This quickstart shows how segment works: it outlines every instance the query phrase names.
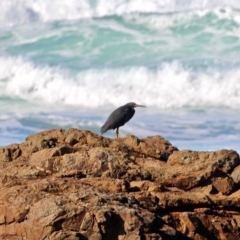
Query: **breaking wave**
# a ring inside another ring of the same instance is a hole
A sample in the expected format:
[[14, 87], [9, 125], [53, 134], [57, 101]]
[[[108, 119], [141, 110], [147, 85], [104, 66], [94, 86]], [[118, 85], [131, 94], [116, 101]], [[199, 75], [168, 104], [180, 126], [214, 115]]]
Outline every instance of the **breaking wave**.
[[215, 72], [207, 73], [195, 72], [185, 68], [179, 62], [163, 63], [157, 69], [153, 69], [145, 67], [128, 67], [116, 69], [94, 69], [82, 71], [76, 76], [72, 76], [58, 68], [55, 68], [38, 66], [20, 57], [0, 57], [0, 93], [2, 97], [16, 101], [20, 99], [33, 103], [52, 104], [61, 104], [64, 106], [80, 106], [84, 108], [95, 108], [111, 106], [118, 106], [130, 101], [134, 101], [156, 107], [160, 109], [185, 108], [187, 107], [196, 108], [225, 108], [240, 109], [240, 70], [239, 68], [221, 72]]
[[65, 0], [59, 1], [37, 0], [33, 1], [27, 0], [7, 0], [7, 5], [5, 1], [0, 1], [0, 7], [1, 11], [0, 20], [0, 27], [10, 26], [18, 24], [37, 22], [43, 22], [61, 20], [67, 20], [87, 18], [110, 16], [111, 15], [122, 15], [132, 13], [153, 13], [151, 12], [162, 13], [177, 12], [193, 10], [211, 9], [219, 6], [240, 9], [240, 2], [235, 0], [203, 0], [199, 1], [193, 0], [171, 0], [165, 1], [151, 0], [147, 1], [141, 0], [118, 0], [114, 1], [98, 0], [94, 1], [88, 0]]

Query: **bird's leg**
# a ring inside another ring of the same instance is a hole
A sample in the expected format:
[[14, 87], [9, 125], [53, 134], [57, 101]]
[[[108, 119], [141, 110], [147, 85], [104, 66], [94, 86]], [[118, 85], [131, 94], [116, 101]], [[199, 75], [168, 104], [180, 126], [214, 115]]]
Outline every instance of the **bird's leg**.
[[119, 128], [116, 129], [116, 135], [118, 139], [119, 137]]

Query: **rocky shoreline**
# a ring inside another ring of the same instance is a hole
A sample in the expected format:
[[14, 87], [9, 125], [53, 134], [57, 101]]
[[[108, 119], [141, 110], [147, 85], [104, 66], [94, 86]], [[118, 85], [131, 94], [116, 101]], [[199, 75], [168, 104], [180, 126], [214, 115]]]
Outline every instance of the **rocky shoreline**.
[[101, 240], [121, 240], [194, 239], [198, 240], [205, 239], [217, 240], [234, 239], [240, 239], [240, 161], [238, 153], [233, 150], [221, 150], [212, 152], [184, 150], [180, 151], [169, 142], [160, 136], [154, 136], [142, 139], [133, 136], [117, 139], [109, 139], [90, 132], [76, 129], [51, 129], [27, 137], [25, 142], [18, 144], [13, 144], [0, 149], [0, 239], [14, 240], [33, 239], [70, 240], [80, 239]]

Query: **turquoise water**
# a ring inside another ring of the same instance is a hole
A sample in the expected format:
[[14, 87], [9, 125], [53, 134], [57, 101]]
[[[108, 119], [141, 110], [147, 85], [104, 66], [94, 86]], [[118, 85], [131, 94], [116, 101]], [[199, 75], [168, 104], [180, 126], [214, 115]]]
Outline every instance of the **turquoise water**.
[[[240, 4], [236, 1], [178, 1], [172, 0], [165, 3], [155, 0], [146, 3], [139, 0], [109, 2], [105, 1], [58, 1], [37, 0], [32, 3], [26, 0], [8, 0], [8, 4], [3, 4], [5, 0], [0, 3], [2, 11], [0, 20], [0, 147], [15, 142], [21, 142], [30, 134], [50, 128], [64, 128], [75, 127], [99, 133], [100, 128], [110, 113], [117, 107], [131, 101], [147, 105], [148, 109], [137, 109], [135, 116], [129, 123], [120, 129], [121, 137], [131, 133], [141, 137], [160, 134], [181, 149], [212, 150], [223, 148], [230, 148], [240, 150]], [[109, 137], [115, 137], [113, 130], [104, 134]]]

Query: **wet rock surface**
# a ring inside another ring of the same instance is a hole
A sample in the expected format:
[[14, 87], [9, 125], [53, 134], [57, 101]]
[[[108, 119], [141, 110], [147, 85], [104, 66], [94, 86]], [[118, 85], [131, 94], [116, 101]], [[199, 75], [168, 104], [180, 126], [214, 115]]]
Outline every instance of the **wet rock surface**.
[[109, 139], [90, 132], [76, 129], [58, 130], [52, 129], [27, 137], [25, 142], [18, 144], [12, 144], [0, 150], [0, 239], [42, 239], [63, 240], [70, 239], [111, 240], [195, 239], [240, 239], [240, 184], [239, 169], [240, 161], [238, 153], [232, 150], [221, 150], [213, 152], [200, 152], [188, 150], [180, 151], [169, 142], [160, 136], [156, 136], [139, 139], [133, 135], [118, 139]]

